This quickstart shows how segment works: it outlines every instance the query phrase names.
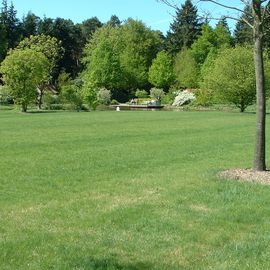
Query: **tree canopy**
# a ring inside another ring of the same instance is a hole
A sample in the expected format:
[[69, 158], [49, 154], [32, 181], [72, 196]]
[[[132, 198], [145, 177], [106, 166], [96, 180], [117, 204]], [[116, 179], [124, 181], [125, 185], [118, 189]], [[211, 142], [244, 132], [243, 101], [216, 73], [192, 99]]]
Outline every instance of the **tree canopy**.
[[3, 80], [9, 88], [11, 96], [13, 97], [16, 103], [22, 105], [22, 111], [26, 112], [27, 108], [30, 103], [35, 101], [37, 96], [37, 87], [41, 82], [49, 79], [49, 61], [43, 53], [35, 51], [31, 49], [15, 49], [10, 51], [8, 55], [2, 63], [0, 69], [0, 71], [3, 75]]
[[149, 82], [155, 86], [155, 87], [165, 89], [163, 90], [168, 90], [169, 88], [173, 83], [175, 79], [175, 76], [173, 70], [173, 60], [171, 56], [166, 52], [162, 51], [158, 53], [156, 57], [153, 61], [151, 66], [149, 70]]

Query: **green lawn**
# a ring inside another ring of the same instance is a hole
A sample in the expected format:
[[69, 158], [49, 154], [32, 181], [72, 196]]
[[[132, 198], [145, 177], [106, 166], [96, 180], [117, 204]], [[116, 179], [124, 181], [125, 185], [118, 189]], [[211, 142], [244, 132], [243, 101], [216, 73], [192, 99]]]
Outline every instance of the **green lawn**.
[[248, 113], [196, 112], [106, 112], [72, 113], [67, 112], [22, 114], [18, 112], [1, 110], [0, 115], [1, 160], [0, 165], [0, 269], [34, 269], [83, 269], [116, 270], [216, 269], [270, 269], [270, 187], [253, 184], [219, 180], [215, 174], [220, 170], [239, 167], [251, 167], [255, 129], [255, 115]]

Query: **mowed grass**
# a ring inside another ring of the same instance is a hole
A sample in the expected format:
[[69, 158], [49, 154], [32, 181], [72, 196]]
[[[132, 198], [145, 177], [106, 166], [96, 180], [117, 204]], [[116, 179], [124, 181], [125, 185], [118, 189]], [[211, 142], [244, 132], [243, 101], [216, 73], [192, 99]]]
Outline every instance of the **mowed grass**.
[[270, 269], [270, 187], [248, 183], [220, 180], [215, 176], [218, 171], [230, 168], [251, 168], [255, 128], [255, 114], [211, 112], [106, 112], [72, 113], [67, 112], [24, 114], [12, 111], [0, 111], [1, 160], [0, 165], [0, 269], [93, 269], [97, 270], [186, 269]]

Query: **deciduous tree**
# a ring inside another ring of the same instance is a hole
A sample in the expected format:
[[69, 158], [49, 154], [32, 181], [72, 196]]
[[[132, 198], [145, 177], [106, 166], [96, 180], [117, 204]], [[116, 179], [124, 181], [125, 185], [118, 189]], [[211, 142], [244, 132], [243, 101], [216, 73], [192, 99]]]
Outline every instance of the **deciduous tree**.
[[184, 49], [176, 55], [175, 60], [174, 66], [174, 70], [176, 77], [176, 83], [177, 87], [184, 88], [196, 88], [198, 84], [199, 71], [199, 67], [195, 60], [195, 59], [190, 49]]
[[155, 87], [165, 89], [163, 90], [168, 90], [171, 85], [174, 81], [175, 80], [175, 76], [173, 70], [173, 62], [172, 58], [167, 52], [163, 51], [162, 51], [157, 54], [157, 55], [152, 64], [149, 70], [149, 82], [155, 86]]
[[43, 81], [48, 80], [49, 74], [49, 62], [43, 53], [35, 51], [31, 49], [15, 49], [10, 51], [8, 55], [2, 63], [0, 69], [0, 71], [3, 75], [3, 81], [9, 88], [11, 96], [13, 97], [16, 103], [22, 105], [22, 111], [26, 113], [29, 103], [34, 102], [37, 96], [37, 86]]
[[226, 49], [221, 52], [217, 57], [213, 64], [212, 68], [208, 70], [204, 76], [204, 88], [213, 90], [219, 96], [222, 101], [233, 103], [237, 107], [243, 112], [246, 108], [248, 106], [254, 103], [256, 98], [256, 82], [254, 68], [252, 49], [248, 47], [242, 47], [238, 46], [238, 47], [230, 49]]
[[[32, 36], [28, 37], [30, 38], [25, 38], [24, 40], [19, 43], [18, 48], [23, 49], [29, 48], [30, 49], [34, 50], [34, 51], [43, 53], [47, 58], [49, 63], [49, 72], [52, 78], [53, 77], [54, 77], [58, 62], [62, 58], [64, 51], [63, 47], [61, 45], [61, 41], [59, 41], [54, 37], [47, 36], [43, 34], [40, 35]], [[38, 86], [38, 108], [41, 109], [43, 96], [49, 85], [49, 80], [41, 82]]]

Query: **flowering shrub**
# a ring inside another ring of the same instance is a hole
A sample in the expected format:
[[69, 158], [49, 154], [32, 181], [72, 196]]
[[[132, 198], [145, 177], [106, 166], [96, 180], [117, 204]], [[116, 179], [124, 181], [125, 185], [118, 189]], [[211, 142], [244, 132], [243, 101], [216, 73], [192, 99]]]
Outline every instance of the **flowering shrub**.
[[175, 106], [181, 106], [187, 104], [196, 99], [195, 95], [189, 91], [187, 90], [185, 90], [179, 93], [178, 94], [175, 98], [175, 99], [172, 105]]

